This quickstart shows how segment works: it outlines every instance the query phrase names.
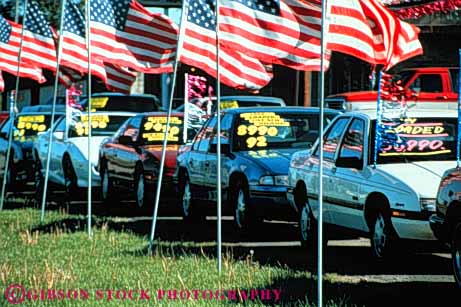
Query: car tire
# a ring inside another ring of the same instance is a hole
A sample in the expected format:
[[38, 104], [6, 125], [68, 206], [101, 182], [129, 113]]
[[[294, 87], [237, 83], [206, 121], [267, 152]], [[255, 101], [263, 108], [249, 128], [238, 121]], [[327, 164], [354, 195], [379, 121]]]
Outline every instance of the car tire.
[[78, 198], [79, 194], [79, 190], [77, 182], [77, 176], [75, 172], [74, 168], [70, 159], [67, 155], [63, 160], [64, 181], [64, 185], [66, 196], [65, 195], [66, 201], [70, 203], [71, 200]]
[[306, 203], [302, 207], [299, 216], [299, 230], [300, 240], [301, 246], [305, 249], [309, 250], [313, 250], [316, 246], [317, 238], [317, 233], [316, 222], [313, 216], [311, 209], [306, 199]]
[[146, 184], [144, 176], [144, 172], [142, 168], [138, 168], [135, 174], [134, 183], [135, 196], [135, 200], [136, 204], [139, 209], [145, 209], [147, 206], [148, 200], [147, 193]]
[[372, 255], [378, 260], [386, 258], [390, 256], [393, 249], [394, 237], [394, 233], [391, 221], [389, 215], [385, 214], [383, 208], [377, 211], [373, 220], [370, 239]]
[[[6, 175], [6, 191], [13, 192], [16, 190], [17, 184], [15, 167], [12, 158], [10, 158], [10, 161], [8, 165], [8, 171]], [[11, 153], [12, 157], [14, 155], [13, 150]]]
[[112, 202], [115, 198], [114, 197], [114, 192], [113, 183], [110, 177], [108, 172], [107, 167], [103, 166], [102, 165], [100, 173], [101, 181], [101, 197], [103, 202], [106, 203]]
[[461, 221], [455, 225], [454, 231], [452, 236], [451, 249], [453, 272], [453, 273], [455, 281], [459, 289], [461, 289]]
[[258, 220], [255, 215], [252, 209], [249, 205], [249, 195], [248, 188], [243, 182], [239, 181], [233, 186], [231, 194], [231, 203], [234, 214], [234, 222], [235, 226], [240, 233], [247, 233], [250, 229], [251, 226], [256, 224]]
[[190, 184], [190, 181], [187, 175], [183, 175], [182, 184], [180, 185], [178, 201], [181, 211], [184, 222], [189, 223], [193, 223], [201, 221], [201, 216], [200, 212], [196, 206], [193, 196]]
[[44, 190], [44, 177], [42, 171], [42, 167], [41, 162], [38, 157], [34, 159], [34, 179], [35, 197], [35, 201], [37, 205], [40, 205], [42, 201]]

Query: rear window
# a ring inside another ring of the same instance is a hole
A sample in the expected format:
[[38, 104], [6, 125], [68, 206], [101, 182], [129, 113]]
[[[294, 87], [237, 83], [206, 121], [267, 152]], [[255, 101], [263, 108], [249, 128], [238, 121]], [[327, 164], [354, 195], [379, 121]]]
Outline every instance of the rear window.
[[[91, 120], [92, 136], [112, 136], [118, 129], [130, 116], [124, 115], [97, 114], [96, 114], [91, 114]], [[69, 137], [82, 137], [87, 136], [89, 132], [88, 125], [88, 114], [81, 114], [73, 117], [71, 124], [69, 128]]]
[[[121, 111], [139, 113], [160, 111], [159, 103], [157, 99], [153, 97], [131, 96], [101, 96], [97, 97], [93, 97], [91, 100], [91, 107], [93, 111]], [[88, 100], [84, 100], [81, 104], [82, 104], [82, 109], [87, 110]]]
[[[165, 133], [167, 120], [167, 116], [148, 116], [144, 118], [141, 128], [141, 139], [143, 145], [159, 145], [163, 144]], [[183, 144], [183, 118], [176, 116], [170, 116], [170, 127], [167, 140], [169, 144]]]
[[15, 141], [23, 142], [32, 141], [36, 137], [38, 133], [48, 130], [51, 120], [51, 114], [38, 114], [32, 115], [18, 115], [16, 119], [14, 128], [13, 137]]

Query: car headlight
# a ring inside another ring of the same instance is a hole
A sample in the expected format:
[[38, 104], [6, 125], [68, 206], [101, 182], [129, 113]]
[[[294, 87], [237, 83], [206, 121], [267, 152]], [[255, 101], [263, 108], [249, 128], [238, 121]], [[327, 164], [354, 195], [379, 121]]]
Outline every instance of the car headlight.
[[436, 199], [428, 198], [421, 198], [420, 201], [420, 205], [422, 210], [434, 212], [436, 211]]
[[288, 176], [284, 175], [281, 175], [277, 176], [262, 176], [259, 181], [259, 184], [264, 185], [269, 185], [284, 186], [288, 186]]

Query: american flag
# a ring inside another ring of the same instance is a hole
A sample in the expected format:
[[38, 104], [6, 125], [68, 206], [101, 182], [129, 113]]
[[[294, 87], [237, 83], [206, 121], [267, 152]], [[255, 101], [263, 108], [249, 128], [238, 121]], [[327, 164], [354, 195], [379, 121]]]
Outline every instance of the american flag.
[[[0, 70], [10, 73], [10, 74], [17, 75], [18, 69], [18, 59], [22, 27], [18, 24], [7, 20], [2, 16], [0, 16]], [[19, 77], [29, 78], [41, 83], [46, 81], [41, 69], [28, 63], [24, 63], [24, 58], [21, 57], [21, 64], [19, 73]]]
[[91, 47], [92, 55], [101, 59], [106, 62], [112, 63], [146, 73], [155, 73], [172, 72], [177, 43], [178, 29], [172, 20], [161, 14], [151, 13], [135, 0], [91, 0], [90, 28], [91, 34]]
[[[88, 73], [88, 50], [86, 46], [85, 33], [85, 19], [75, 4], [67, 0], [64, 11], [63, 44], [61, 59], [61, 66], [83, 73]], [[137, 77], [133, 77], [133, 73], [127, 69], [113, 64], [107, 64], [97, 57], [91, 56], [92, 63], [91, 68], [92, 74], [101, 79], [106, 85], [109, 90], [126, 93], [130, 91], [131, 86]], [[71, 80], [76, 78], [69, 78]]]
[[24, 61], [32, 64], [35, 66], [47, 69], [52, 71], [56, 71], [56, 50], [54, 38], [54, 33], [48, 22], [41, 11], [37, 2], [33, 1], [27, 6], [27, 11], [25, 15], [23, 50]]
[[[182, 46], [177, 46], [180, 53], [180, 61], [184, 63], [198, 68], [204, 71], [213, 77], [217, 77], [216, 68], [216, 53], [215, 12], [214, 14], [215, 1], [211, 0], [189, 0], [189, 6], [186, 17], [185, 24], [181, 26], [181, 33], [184, 37]], [[235, 50], [227, 49], [220, 49], [220, 74], [221, 82], [228, 86], [240, 89], [258, 90], [268, 84], [272, 78], [271, 69], [259, 61]]]
[[377, 1], [373, 0], [333, 0], [328, 2], [331, 6], [330, 11], [330, 15], [327, 48], [336, 51], [348, 54], [373, 64], [380, 64], [384, 65], [384, 70], [388, 69], [399, 62], [423, 53], [421, 45], [418, 39], [419, 28], [400, 20], [393, 15], [390, 11]]
[[[263, 61], [290, 67], [299, 70], [320, 70], [321, 11], [321, 7], [316, 3], [311, 3], [307, 1], [289, 0], [220, 0], [220, 28], [221, 38], [220, 45], [224, 48], [239, 50], [248, 55]], [[324, 66], [328, 68], [330, 55], [326, 52]]]

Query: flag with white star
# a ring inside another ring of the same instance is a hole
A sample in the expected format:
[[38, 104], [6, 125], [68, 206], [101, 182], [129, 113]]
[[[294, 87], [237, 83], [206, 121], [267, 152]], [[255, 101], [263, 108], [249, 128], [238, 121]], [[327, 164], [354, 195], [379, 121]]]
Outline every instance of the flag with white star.
[[[21, 36], [22, 26], [6, 19], [0, 15], [0, 71], [4, 71], [16, 76], [18, 73], [18, 60]], [[24, 61], [24, 57], [22, 57], [19, 73], [19, 77], [29, 78], [41, 83], [45, 82], [46, 80], [41, 69]]]
[[[225, 48], [236, 49], [246, 54], [262, 61], [281, 65], [300, 70], [320, 70], [321, 16], [321, 8], [315, 0], [308, 1], [290, 0], [220, 0], [220, 21], [221, 45]], [[326, 54], [324, 64], [328, 68], [330, 55]]]
[[23, 54], [24, 60], [38, 67], [44, 68], [52, 71], [56, 71], [56, 49], [53, 30], [49, 24], [36, 1], [31, 1], [27, 7], [27, 10], [25, 15], [23, 49]]
[[[215, 1], [211, 0], [189, 0], [185, 24], [181, 26], [181, 32], [184, 36], [182, 46], [177, 47], [180, 51], [180, 61], [184, 63], [198, 68], [204, 71], [213, 77], [217, 77], [216, 66], [216, 44]], [[219, 51], [220, 57], [220, 81], [227, 86], [239, 89], [248, 90], [258, 90], [268, 84], [272, 78], [271, 69], [259, 61], [237, 51], [239, 49], [222, 49]]]
[[[63, 45], [61, 59], [61, 66], [71, 69], [82, 74], [88, 72], [88, 50], [86, 44], [86, 25], [85, 18], [76, 5], [70, 1], [66, 1], [64, 9], [63, 39], [62, 37]], [[103, 81], [109, 90], [125, 93], [129, 93], [132, 85], [137, 77], [126, 68], [120, 67], [118, 65], [105, 63], [96, 56], [92, 56], [91, 73]], [[61, 78], [62, 82], [66, 85], [70, 84], [76, 79], [67, 68], [67, 73]]]
[[172, 72], [177, 43], [178, 29], [174, 22], [165, 15], [149, 12], [135, 0], [91, 0], [90, 25], [92, 55], [101, 59], [106, 62], [130, 68], [137, 71], [148, 73], [155, 73]]

